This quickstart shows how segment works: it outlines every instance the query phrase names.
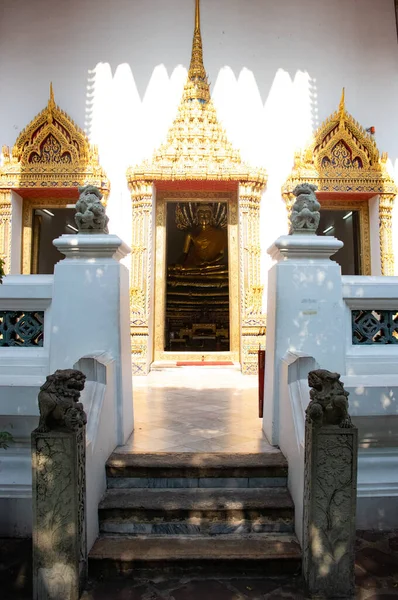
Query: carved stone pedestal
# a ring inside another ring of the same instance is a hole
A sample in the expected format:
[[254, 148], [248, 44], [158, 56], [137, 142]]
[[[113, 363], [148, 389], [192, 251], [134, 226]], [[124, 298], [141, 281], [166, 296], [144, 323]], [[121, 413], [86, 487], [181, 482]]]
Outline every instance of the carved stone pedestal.
[[87, 575], [87, 562], [85, 504], [86, 491], [85, 482], [85, 427], [81, 427], [76, 431], [53, 431], [45, 433], [32, 432], [33, 501], [33, 600], [79, 600]]
[[318, 425], [307, 420], [305, 435], [305, 462], [303, 540], [303, 573], [311, 596], [322, 598], [354, 598], [355, 589], [354, 574], [357, 461], [357, 428], [343, 428], [337, 425]]

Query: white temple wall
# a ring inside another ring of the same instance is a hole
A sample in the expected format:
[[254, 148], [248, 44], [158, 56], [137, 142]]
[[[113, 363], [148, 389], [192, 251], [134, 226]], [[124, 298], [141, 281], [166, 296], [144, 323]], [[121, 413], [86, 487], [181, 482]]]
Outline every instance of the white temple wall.
[[[379, 149], [389, 153], [392, 168], [398, 174], [398, 122], [395, 115], [398, 102], [398, 60], [394, 5], [391, 0], [285, 0], [279, 3], [272, 0], [201, 0], [201, 14], [205, 64], [211, 82], [214, 101], [231, 141], [240, 148], [244, 159], [268, 169], [269, 180], [262, 204], [261, 230], [263, 280], [271, 263], [265, 249], [287, 229], [285, 208], [280, 193], [281, 186], [291, 169], [294, 151], [305, 144], [314, 128], [338, 107], [342, 86], [346, 88], [346, 108], [364, 127], [375, 126]], [[126, 167], [148, 157], [163, 139], [176, 112], [190, 59], [194, 8], [194, 0], [136, 0], [129, 2], [122, 0], [71, 0], [67, 3], [55, 3], [50, 0], [22, 1], [3, 0], [0, 27], [0, 144], [13, 145], [18, 134], [47, 103], [49, 81], [53, 81], [56, 101], [88, 134], [99, 147], [101, 161], [111, 181], [111, 193], [108, 206], [111, 230], [129, 241], [131, 219], [130, 200], [125, 178]], [[398, 214], [395, 210], [394, 222], [398, 224]]]

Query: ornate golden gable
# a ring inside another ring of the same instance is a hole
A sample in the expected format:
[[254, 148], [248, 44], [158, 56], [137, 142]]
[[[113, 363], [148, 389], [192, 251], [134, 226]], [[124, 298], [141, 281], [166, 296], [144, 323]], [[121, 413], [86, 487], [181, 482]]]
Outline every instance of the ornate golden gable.
[[254, 169], [242, 162], [239, 151], [233, 148], [218, 120], [215, 108], [211, 99], [208, 79], [204, 66], [200, 24], [199, 1], [196, 5], [194, 34], [190, 67], [176, 118], [168, 132], [167, 139], [154, 154], [151, 160], [144, 161], [140, 166], [129, 168], [127, 175], [130, 186], [134, 189], [136, 182], [151, 182], [160, 180], [173, 181], [199, 180], [246, 181], [261, 185], [262, 190], [266, 183], [266, 174], [264, 169]]
[[312, 141], [304, 151], [296, 154], [293, 170], [283, 187], [282, 192], [287, 201], [286, 195], [290, 195], [297, 184], [306, 181], [317, 184], [319, 192], [337, 192], [385, 194], [395, 195], [397, 191], [396, 186], [386, 167], [387, 154], [380, 155], [374, 140], [356, 120], [345, 109], [345, 95], [343, 91], [339, 109], [328, 118], [318, 129], [314, 134]]
[[386, 275], [394, 275], [394, 265], [391, 227], [393, 202], [397, 191], [396, 184], [387, 169], [387, 153], [380, 155], [373, 137], [345, 110], [345, 93], [343, 88], [339, 109], [326, 119], [314, 134], [312, 141], [305, 150], [296, 154], [293, 169], [282, 189], [282, 194], [289, 212], [294, 201], [293, 189], [300, 183], [309, 182], [317, 185], [319, 192], [352, 194], [352, 201], [356, 200], [355, 194], [380, 195], [380, 245], [382, 273]]
[[23, 188], [64, 188], [87, 184], [95, 185], [107, 192], [108, 184], [105, 174], [98, 161], [98, 153], [96, 148], [90, 145], [85, 134], [55, 102], [52, 85], [50, 85], [50, 97], [46, 108], [38, 114], [20, 134], [11, 152], [8, 147], [3, 146], [3, 165], [0, 169], [0, 188], [14, 189]]

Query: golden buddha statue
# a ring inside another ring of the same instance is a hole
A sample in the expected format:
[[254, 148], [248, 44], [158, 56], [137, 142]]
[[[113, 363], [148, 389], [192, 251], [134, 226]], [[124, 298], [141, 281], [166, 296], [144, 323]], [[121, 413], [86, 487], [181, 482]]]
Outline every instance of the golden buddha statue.
[[193, 271], [227, 269], [226, 265], [221, 263], [224, 259], [227, 247], [227, 237], [226, 228], [227, 224], [226, 205], [220, 205], [202, 204], [193, 207], [189, 203], [189, 207], [178, 204], [176, 208], [176, 223], [178, 228], [187, 230], [183, 248], [182, 256], [176, 265], [169, 267], [169, 271]]
[[212, 265], [219, 263], [223, 259], [227, 243], [227, 238], [226, 231], [212, 224], [213, 218], [213, 209], [211, 205], [206, 204], [199, 206], [196, 212], [197, 227], [187, 233], [184, 244], [183, 251], [183, 261], [182, 265], [184, 269], [192, 267], [195, 268], [200, 267], [206, 269]]

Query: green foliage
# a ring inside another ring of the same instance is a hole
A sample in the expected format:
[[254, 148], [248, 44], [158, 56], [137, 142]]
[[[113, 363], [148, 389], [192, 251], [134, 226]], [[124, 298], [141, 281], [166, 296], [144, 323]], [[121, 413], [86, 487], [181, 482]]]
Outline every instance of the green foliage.
[[4, 449], [8, 448], [10, 444], [14, 441], [14, 439], [10, 433], [6, 432], [0, 432], [0, 449]]

